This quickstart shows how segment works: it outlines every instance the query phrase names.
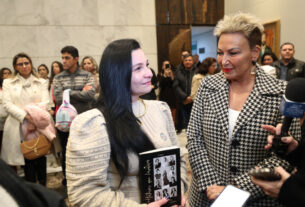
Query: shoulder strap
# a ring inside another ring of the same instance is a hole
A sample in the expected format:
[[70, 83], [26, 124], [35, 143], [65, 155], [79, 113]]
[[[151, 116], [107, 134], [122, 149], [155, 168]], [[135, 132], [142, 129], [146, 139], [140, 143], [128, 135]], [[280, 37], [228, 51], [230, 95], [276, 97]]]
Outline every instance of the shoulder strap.
[[66, 104], [70, 103], [70, 98], [69, 93], [70, 89], [66, 89], [65, 91], [64, 89], [63, 96], [63, 102], [61, 103]]

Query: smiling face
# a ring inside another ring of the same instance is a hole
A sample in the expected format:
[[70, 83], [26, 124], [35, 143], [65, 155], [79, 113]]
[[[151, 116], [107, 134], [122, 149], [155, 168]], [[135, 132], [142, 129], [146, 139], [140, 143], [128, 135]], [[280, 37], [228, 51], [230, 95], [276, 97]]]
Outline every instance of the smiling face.
[[132, 52], [132, 71], [131, 84], [132, 102], [136, 101], [138, 97], [145, 94], [150, 92], [152, 88], [151, 82], [152, 74], [151, 70], [148, 66], [148, 61], [142, 49], [137, 49], [133, 51]]
[[218, 44], [218, 50], [217, 61], [226, 78], [230, 80], [239, 80], [248, 79], [250, 75], [250, 71], [253, 66], [252, 61], [256, 61], [258, 57], [260, 48], [256, 46], [251, 50], [248, 41], [242, 34], [238, 33], [225, 33], [220, 36]]
[[17, 59], [15, 68], [18, 72], [23, 78], [28, 78], [30, 75], [32, 71], [32, 67], [31, 63], [29, 59], [24, 57], [21, 57]]

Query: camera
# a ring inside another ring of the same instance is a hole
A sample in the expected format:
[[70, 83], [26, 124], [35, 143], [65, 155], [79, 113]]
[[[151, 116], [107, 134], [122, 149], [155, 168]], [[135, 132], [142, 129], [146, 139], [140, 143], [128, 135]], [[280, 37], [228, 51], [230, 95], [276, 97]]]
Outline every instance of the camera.
[[255, 177], [257, 179], [268, 181], [276, 181], [281, 179], [281, 176], [275, 172], [274, 173], [274, 169], [266, 168], [260, 168], [258, 169], [254, 169], [250, 170], [248, 174], [251, 176]]
[[165, 64], [165, 68], [168, 69], [170, 68], [170, 64]]

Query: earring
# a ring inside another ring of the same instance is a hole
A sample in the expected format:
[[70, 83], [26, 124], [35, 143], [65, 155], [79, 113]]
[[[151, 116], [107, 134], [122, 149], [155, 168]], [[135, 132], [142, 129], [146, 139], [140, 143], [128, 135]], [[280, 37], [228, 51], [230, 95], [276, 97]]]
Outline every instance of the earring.
[[256, 68], [257, 67], [253, 66], [250, 71], [251, 76], [252, 75], [255, 75], [256, 73]]
[[256, 73], [256, 61], [252, 61], [253, 66], [250, 71], [251, 76], [252, 75], [255, 75]]

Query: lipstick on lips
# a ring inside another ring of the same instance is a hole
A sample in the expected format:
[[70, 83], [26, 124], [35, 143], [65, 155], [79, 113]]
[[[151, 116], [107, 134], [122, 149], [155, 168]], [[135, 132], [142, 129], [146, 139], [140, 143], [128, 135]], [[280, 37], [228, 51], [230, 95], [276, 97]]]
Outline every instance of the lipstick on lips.
[[233, 68], [223, 68], [223, 72], [225, 73], [229, 73], [232, 69]]

